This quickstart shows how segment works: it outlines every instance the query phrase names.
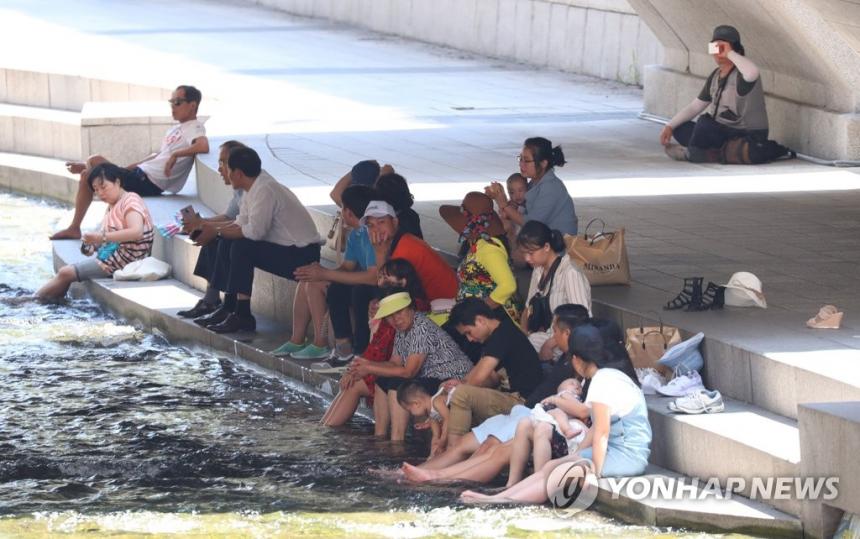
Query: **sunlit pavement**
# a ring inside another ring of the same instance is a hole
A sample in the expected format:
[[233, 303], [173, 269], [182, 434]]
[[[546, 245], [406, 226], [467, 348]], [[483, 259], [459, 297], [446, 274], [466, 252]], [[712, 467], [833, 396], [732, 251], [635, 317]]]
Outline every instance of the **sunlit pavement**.
[[[635, 285], [629, 289], [595, 289], [595, 297], [637, 310], [658, 309], [681, 288], [683, 277], [698, 276], [723, 284], [734, 271], [752, 271], [763, 280], [770, 309], [668, 315], [668, 319], [685, 326], [703, 326], [770, 352], [788, 354], [824, 349], [855, 349], [860, 307], [858, 192], [860, 178], [853, 169], [830, 168], [793, 160], [757, 167], [681, 164], [667, 159], [657, 141], [658, 125], [636, 118], [642, 106], [640, 90], [623, 85], [495, 60], [255, 7], [211, 2], [124, 2], [89, 0], [72, 3], [20, 0], [0, 3], [5, 29], [0, 46], [17, 53], [4, 58], [5, 65], [166, 86], [189, 82], [200, 87], [211, 108], [210, 134], [266, 143], [273, 158], [272, 172], [311, 205], [326, 205], [328, 188], [355, 162], [368, 157], [391, 163], [411, 181], [428, 236], [435, 245], [452, 251], [456, 239], [438, 218], [434, 207], [515, 171], [518, 147], [526, 136], [545, 136], [563, 147], [570, 163], [558, 171], [576, 200], [581, 225], [598, 216], [611, 228], [626, 227]], [[846, 311], [845, 331], [813, 332], [802, 325], [823, 303], [834, 303]]]

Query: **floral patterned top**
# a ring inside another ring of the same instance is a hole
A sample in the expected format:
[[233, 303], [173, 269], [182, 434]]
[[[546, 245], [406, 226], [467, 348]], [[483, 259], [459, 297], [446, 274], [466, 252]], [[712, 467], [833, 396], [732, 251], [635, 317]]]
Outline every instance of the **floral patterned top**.
[[488, 297], [503, 307], [514, 322], [518, 322], [520, 318], [521, 306], [515, 297], [516, 287], [516, 281], [511, 268], [507, 250], [499, 239], [494, 238], [490, 240], [480, 239], [473, 243], [458, 267], [457, 274], [459, 285], [457, 301], [470, 297], [475, 297], [483, 299]]

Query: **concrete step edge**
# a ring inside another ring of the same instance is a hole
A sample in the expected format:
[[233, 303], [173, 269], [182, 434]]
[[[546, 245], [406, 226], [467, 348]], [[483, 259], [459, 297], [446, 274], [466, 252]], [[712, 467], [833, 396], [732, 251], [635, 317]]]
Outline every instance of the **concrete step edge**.
[[[635, 478], [600, 479], [596, 508], [608, 514], [629, 522], [662, 527], [691, 529], [721, 533], [740, 533], [744, 534], [789, 537], [798, 537], [802, 535], [802, 525], [799, 519], [760, 502], [735, 494], [730, 496], [692, 478], [651, 464], [643, 476]], [[684, 489], [671, 490], [671, 492], [685, 494], [674, 499], [663, 499], [656, 483], [667, 485], [684, 485]]]

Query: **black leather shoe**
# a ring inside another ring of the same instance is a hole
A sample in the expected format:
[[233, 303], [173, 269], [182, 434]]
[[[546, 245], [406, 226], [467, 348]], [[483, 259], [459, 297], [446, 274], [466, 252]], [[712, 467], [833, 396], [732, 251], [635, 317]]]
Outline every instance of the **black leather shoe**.
[[254, 332], [256, 328], [256, 321], [254, 317], [241, 317], [234, 313], [230, 313], [224, 321], [218, 324], [208, 325], [207, 329], [216, 333], [252, 332]]
[[210, 304], [201, 299], [197, 302], [193, 308], [187, 310], [176, 312], [177, 316], [185, 318], [198, 318], [212, 313], [220, 307], [220, 303], [216, 304]]
[[208, 315], [196, 318], [192, 321], [197, 324], [204, 327], [208, 327], [209, 325], [218, 324], [224, 321], [231, 313], [231, 311], [222, 305], [220, 307]]

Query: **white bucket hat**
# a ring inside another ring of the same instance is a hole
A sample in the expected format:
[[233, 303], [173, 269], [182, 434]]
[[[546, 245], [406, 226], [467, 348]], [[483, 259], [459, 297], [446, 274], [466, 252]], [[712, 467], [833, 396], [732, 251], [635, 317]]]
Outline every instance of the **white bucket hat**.
[[759, 278], [753, 274], [748, 272], [736, 272], [731, 277], [728, 283], [725, 284], [725, 305], [741, 307], [754, 307], [767, 308], [766, 300], [762, 290], [762, 284]]

